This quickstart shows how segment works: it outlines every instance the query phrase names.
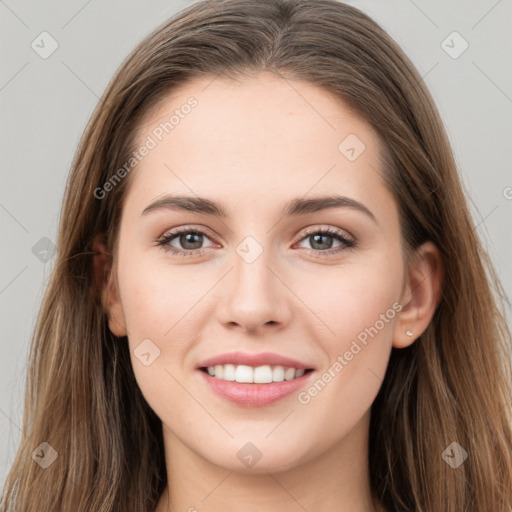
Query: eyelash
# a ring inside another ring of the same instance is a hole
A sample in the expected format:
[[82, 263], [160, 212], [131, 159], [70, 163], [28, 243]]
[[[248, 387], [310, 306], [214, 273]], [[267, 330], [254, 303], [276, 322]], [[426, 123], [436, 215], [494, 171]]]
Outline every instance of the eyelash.
[[[334, 238], [343, 243], [346, 247], [341, 247], [326, 250], [306, 249], [306, 250], [315, 252], [322, 257], [327, 257], [341, 252], [356, 246], [356, 241], [345, 236], [339, 231], [329, 228], [306, 228], [301, 238], [296, 243], [300, 242], [314, 234], [326, 235]], [[173, 239], [182, 234], [200, 234], [210, 238], [206, 232], [200, 229], [193, 229], [187, 227], [185, 228], [178, 228], [161, 237], [157, 241], [157, 246], [161, 247], [164, 251], [169, 252], [180, 257], [186, 257], [198, 255], [203, 253], [205, 249], [184, 250], [176, 249], [169, 244]]]

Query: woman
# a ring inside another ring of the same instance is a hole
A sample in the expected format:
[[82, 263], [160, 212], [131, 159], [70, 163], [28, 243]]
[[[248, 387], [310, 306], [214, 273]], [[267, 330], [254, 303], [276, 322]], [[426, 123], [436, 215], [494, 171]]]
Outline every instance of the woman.
[[126, 59], [107, 88], [80, 143], [67, 184], [60, 225], [57, 262], [44, 297], [33, 342], [21, 445], [5, 486], [1, 510], [92, 511], [249, 510], [284, 511], [510, 511], [512, 506], [512, 435], [510, 423], [510, 335], [492, 288], [502, 290], [488, 257], [477, 238], [446, 134], [431, 96], [408, 58], [379, 26], [356, 8], [330, 0], [300, 1], [217, 0], [196, 3], [158, 28]]

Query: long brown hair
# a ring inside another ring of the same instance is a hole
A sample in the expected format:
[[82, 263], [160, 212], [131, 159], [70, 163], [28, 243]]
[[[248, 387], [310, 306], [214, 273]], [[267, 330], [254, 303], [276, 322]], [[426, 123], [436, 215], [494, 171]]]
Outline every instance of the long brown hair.
[[[407, 349], [393, 349], [385, 379], [372, 408], [370, 431], [370, 473], [373, 492], [389, 511], [508, 512], [512, 509], [511, 352], [511, 335], [503, 316], [503, 290], [488, 256], [477, 237], [446, 133], [432, 98], [412, 63], [380, 26], [356, 8], [333, 0], [216, 0], [197, 2], [157, 28], [123, 62], [98, 103], [77, 150], [67, 183], [59, 227], [57, 257], [38, 316], [32, 344], [23, 418], [24, 435], [4, 487], [1, 511], [38, 511], [130, 512], [153, 511], [167, 482], [161, 423], [142, 396], [133, 374], [127, 343], [110, 332], [94, 274], [92, 242], [95, 235], [102, 234], [111, 253], [117, 238], [121, 209], [131, 175], [125, 177], [101, 200], [95, 192], [113, 177], [134, 152], [137, 130], [145, 116], [177, 87], [196, 77], [234, 77], [239, 73], [269, 71], [286, 78], [308, 81], [338, 96], [374, 128], [384, 144], [384, 178], [399, 207], [403, 246], [408, 254], [428, 239], [441, 251], [444, 270], [443, 295], [428, 329]], [[443, 460], [442, 453], [454, 441], [466, 450], [468, 457], [456, 470]], [[45, 441], [57, 452], [57, 459], [45, 470], [32, 459], [32, 453]]]

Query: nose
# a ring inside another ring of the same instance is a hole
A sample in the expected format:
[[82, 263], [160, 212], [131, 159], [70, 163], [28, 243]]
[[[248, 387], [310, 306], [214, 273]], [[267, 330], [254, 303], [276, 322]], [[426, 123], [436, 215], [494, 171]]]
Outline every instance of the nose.
[[224, 280], [224, 284], [219, 292], [219, 303], [217, 309], [218, 320], [226, 327], [253, 334], [263, 333], [270, 329], [280, 329], [289, 323], [291, 314], [290, 299], [290, 294], [279, 275], [279, 266], [272, 260], [265, 250], [256, 260], [250, 263], [235, 253], [233, 259], [233, 267]]

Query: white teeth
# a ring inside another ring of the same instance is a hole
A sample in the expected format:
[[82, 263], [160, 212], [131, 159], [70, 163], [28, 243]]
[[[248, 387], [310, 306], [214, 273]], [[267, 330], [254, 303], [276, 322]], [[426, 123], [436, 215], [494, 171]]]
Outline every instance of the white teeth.
[[272, 373], [272, 380], [275, 382], [280, 382], [284, 380], [284, 367], [282, 366], [275, 366]]
[[256, 383], [261, 384], [275, 382], [281, 382], [284, 380], [291, 380], [300, 377], [305, 373], [305, 369], [297, 369], [284, 367], [279, 365], [275, 366], [266, 365], [255, 367], [244, 365], [225, 364], [206, 367], [209, 375], [222, 380], [231, 381], [235, 381], [239, 383]]
[[287, 368], [285, 371], [284, 375], [284, 379], [287, 380], [292, 380], [295, 376], [295, 372], [296, 370], [292, 368]]
[[[235, 378], [236, 382], [243, 383], [253, 383], [253, 371], [252, 367], [243, 365], [237, 365], [235, 372]], [[222, 380], [222, 375], [220, 377]], [[216, 374], [217, 377], [217, 371]]]
[[223, 370], [223, 377], [222, 375], [223, 380], [230, 381], [235, 381], [236, 377], [236, 369], [235, 365], [231, 364], [225, 364]]
[[254, 368], [254, 383], [268, 383], [272, 382], [273, 374], [272, 375], [272, 370], [270, 366], [266, 365], [267, 366], [262, 366]]
[[215, 372], [215, 376], [217, 376], [222, 379], [223, 377], [223, 365], [216, 365], [214, 368]]

